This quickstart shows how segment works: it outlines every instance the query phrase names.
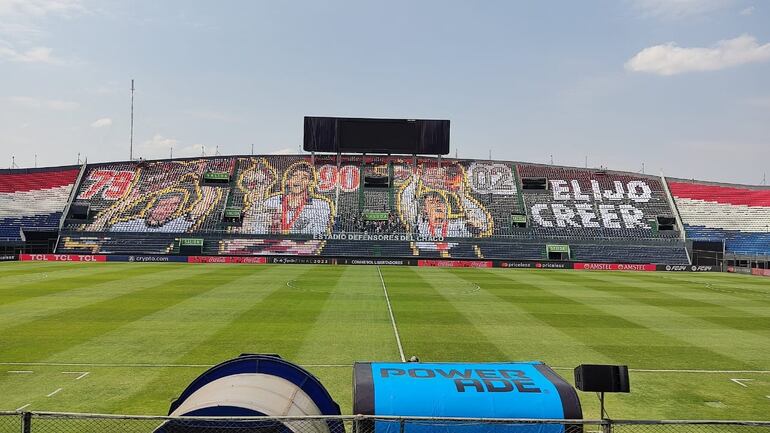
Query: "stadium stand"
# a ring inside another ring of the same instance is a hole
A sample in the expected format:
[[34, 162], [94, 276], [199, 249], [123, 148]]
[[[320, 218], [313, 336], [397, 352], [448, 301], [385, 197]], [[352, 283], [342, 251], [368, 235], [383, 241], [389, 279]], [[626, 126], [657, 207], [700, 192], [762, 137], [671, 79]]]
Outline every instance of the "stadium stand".
[[673, 238], [679, 237], [672, 222], [675, 218], [660, 180], [656, 177], [591, 169], [585, 169], [526, 164], [518, 164], [517, 169], [523, 185], [522, 193], [534, 232], [540, 237], [563, 237], [593, 239], [598, 237], [607, 238], [643, 239], [668, 237]]
[[79, 172], [79, 167], [72, 166], [40, 169], [0, 170], [0, 243], [13, 244], [22, 242], [22, 231], [57, 231], [59, 227], [61, 216]]
[[[279, 156], [199, 158], [88, 165], [72, 206], [91, 209], [87, 219], [77, 218], [71, 211], [64, 224], [58, 252], [119, 254], [137, 253], [176, 254], [180, 238], [194, 236], [205, 240], [202, 253], [216, 255], [323, 255], [332, 256], [547, 260], [547, 243], [572, 244], [571, 258], [576, 260], [621, 261], [632, 263], [688, 263], [679, 233], [658, 223], [674, 216], [659, 178], [633, 174], [493, 161], [377, 156]], [[539, 182], [541, 189], [530, 188]]]
[[668, 179], [668, 184], [685, 228], [688, 238], [692, 240], [717, 241], [724, 241], [725, 252], [749, 255], [770, 255], [770, 188], [719, 184], [673, 179]]

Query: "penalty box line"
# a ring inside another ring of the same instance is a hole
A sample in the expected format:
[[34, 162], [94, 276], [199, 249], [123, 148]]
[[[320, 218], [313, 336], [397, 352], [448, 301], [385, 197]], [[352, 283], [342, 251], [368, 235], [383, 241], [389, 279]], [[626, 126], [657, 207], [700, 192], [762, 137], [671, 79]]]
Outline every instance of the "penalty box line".
[[381, 272], [380, 265], [376, 266], [377, 270], [385, 297], [392, 326], [397, 344], [399, 352], [400, 357], [402, 362], [406, 362], [404, 353], [400, 337], [394, 316], [386, 285], [383, 277]]

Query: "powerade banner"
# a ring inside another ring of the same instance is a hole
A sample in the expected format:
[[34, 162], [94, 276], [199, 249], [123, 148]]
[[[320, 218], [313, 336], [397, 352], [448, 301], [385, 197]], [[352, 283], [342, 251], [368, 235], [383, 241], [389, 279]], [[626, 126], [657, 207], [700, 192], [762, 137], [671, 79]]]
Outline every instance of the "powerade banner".
[[606, 263], [573, 263], [573, 269], [580, 270], [595, 270], [618, 271], [657, 271], [657, 266], [653, 264], [628, 264]]
[[78, 262], [102, 262], [107, 261], [107, 256], [103, 255], [86, 255], [64, 254], [21, 254], [18, 260], [25, 261], [55, 261]]
[[[558, 419], [582, 419], [580, 403], [574, 388], [542, 362], [515, 362], [511, 363], [355, 363], [354, 368], [354, 414], [392, 416]], [[526, 426], [482, 425], [464, 426], [473, 432], [508, 431], [563, 431], [563, 425], [540, 425]], [[432, 424], [424, 425], [416, 423], [405, 428], [409, 432], [445, 432], [449, 430], [463, 430], [463, 427]], [[399, 423], [376, 422], [375, 433], [399, 433]]]
[[428, 260], [422, 259], [418, 261], [418, 266], [425, 267], [467, 267], [488, 268], [492, 268], [492, 261], [482, 261], [460, 260]]

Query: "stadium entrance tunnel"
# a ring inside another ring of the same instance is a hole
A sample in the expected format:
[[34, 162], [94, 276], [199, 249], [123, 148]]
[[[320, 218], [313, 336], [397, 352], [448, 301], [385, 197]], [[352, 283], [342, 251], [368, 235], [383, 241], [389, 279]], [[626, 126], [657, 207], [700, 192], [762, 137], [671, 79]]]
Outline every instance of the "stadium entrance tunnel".
[[[318, 379], [306, 370], [275, 355], [261, 355], [245, 354], [212, 367], [193, 381], [170, 406], [169, 417], [230, 417], [235, 418], [264, 417], [341, 416], [339, 406]], [[226, 431], [230, 433], [249, 432], [272, 433], [344, 433], [343, 423], [338, 419], [302, 421], [250, 420], [213, 420], [182, 418], [177, 420], [169, 420], [156, 429], [154, 433], [194, 433]]]
[[[582, 409], [575, 389], [543, 362], [472, 363], [383, 363], [367, 362], [354, 364], [354, 381], [353, 410], [355, 414], [383, 416], [412, 417], [558, 419], [582, 419]], [[410, 433], [479, 432], [487, 433], [532, 431], [543, 432], [564, 432], [566, 426], [547, 424], [531, 425], [496, 423], [453, 423], [449, 421], [407, 420], [404, 428], [397, 423], [377, 419], [372, 427], [361, 426], [361, 432], [398, 433], [406, 431]], [[569, 432], [582, 431], [579, 425], [569, 425]]]

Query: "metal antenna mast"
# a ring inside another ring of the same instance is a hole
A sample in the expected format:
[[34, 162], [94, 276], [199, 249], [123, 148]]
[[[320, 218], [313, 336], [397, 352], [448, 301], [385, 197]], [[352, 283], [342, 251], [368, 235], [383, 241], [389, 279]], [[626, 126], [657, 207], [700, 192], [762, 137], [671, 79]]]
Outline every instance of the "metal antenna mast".
[[129, 160], [132, 161], [133, 159], [133, 136], [134, 114], [134, 93], [135, 89], [134, 84], [134, 78], [131, 81], [131, 98], [130, 121], [130, 156]]

